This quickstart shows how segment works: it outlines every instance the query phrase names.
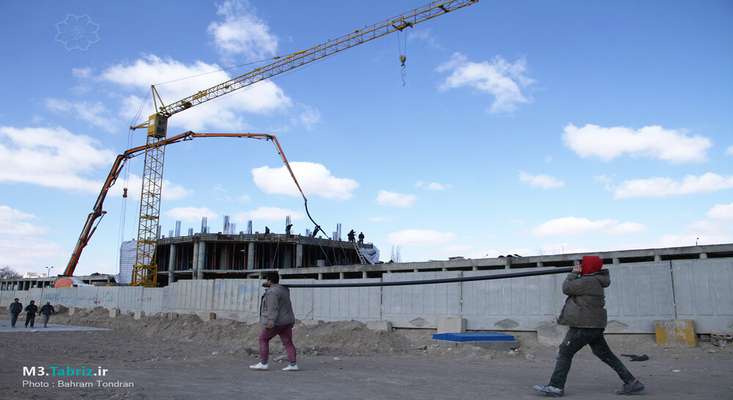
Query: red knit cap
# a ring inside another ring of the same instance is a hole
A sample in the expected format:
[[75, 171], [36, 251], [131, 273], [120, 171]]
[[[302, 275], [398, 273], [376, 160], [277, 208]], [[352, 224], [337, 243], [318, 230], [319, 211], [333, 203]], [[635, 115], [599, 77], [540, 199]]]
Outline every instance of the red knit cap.
[[603, 261], [600, 257], [596, 256], [583, 256], [581, 264], [581, 274], [586, 275], [594, 273], [600, 271], [603, 266]]

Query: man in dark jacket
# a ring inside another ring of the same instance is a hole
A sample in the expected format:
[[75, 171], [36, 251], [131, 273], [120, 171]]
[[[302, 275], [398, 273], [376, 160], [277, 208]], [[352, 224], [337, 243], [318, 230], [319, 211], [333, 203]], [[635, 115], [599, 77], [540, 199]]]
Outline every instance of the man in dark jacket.
[[29, 305], [25, 308], [26, 314], [26, 318], [25, 325], [26, 329], [30, 324], [31, 329], [32, 328], [34, 327], [34, 321], [35, 317], [38, 312], [38, 308], [33, 300], [31, 300]]
[[259, 337], [260, 362], [249, 367], [254, 370], [268, 370], [269, 342], [274, 336], [279, 335], [287, 354], [289, 364], [282, 371], [295, 371], [299, 369], [296, 362], [296, 351], [292, 338], [292, 330], [295, 320], [290, 299], [289, 289], [279, 284], [279, 275], [276, 271], [265, 274], [263, 286], [267, 288], [260, 301], [260, 322], [263, 328]]
[[54, 308], [49, 301], [46, 304], [41, 307], [40, 312], [43, 316], [43, 320], [44, 328], [47, 328], [47, 324], [51, 315], [55, 313], [55, 309]]
[[14, 328], [16, 324], [19, 314], [23, 311], [23, 307], [22, 303], [20, 303], [18, 298], [15, 298], [13, 303], [9, 306], [9, 311], [11, 318], [11, 327]]
[[607, 322], [607, 313], [605, 307], [604, 289], [610, 285], [610, 278], [608, 270], [602, 270], [603, 262], [601, 258], [596, 256], [584, 256], [580, 265], [575, 267], [563, 283], [563, 291], [568, 297], [558, 320], [558, 324], [567, 325], [569, 329], [560, 347], [555, 369], [548, 385], [535, 385], [533, 389], [548, 396], [561, 397], [564, 393], [564, 387], [574, 354], [586, 345], [590, 346], [593, 354], [613, 369], [623, 381], [625, 385], [615, 393], [627, 395], [641, 392], [645, 386], [630, 373], [619, 359], [611, 351], [604, 337], [604, 332]]

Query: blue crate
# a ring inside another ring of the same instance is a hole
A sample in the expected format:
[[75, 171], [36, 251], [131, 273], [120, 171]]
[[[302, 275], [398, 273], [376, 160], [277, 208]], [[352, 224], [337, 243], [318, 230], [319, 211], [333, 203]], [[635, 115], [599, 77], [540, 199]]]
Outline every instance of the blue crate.
[[433, 334], [432, 337], [435, 340], [441, 340], [459, 342], [498, 342], [515, 341], [515, 336], [502, 333], [494, 332], [467, 332], [465, 333], [445, 333]]

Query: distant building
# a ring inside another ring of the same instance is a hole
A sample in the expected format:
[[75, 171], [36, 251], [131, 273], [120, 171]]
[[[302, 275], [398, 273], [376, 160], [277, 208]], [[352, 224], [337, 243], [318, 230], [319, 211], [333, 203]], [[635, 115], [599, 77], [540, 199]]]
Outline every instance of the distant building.
[[39, 273], [33, 272], [25, 272], [24, 274], [23, 272], [22, 278], [39, 278], [43, 276], [44, 275]]
[[129, 241], [124, 241], [121, 245], [120, 249], [119, 270], [117, 278], [117, 282], [121, 284], [130, 284], [132, 279], [132, 273], [136, 255], [136, 240], [131, 240]]

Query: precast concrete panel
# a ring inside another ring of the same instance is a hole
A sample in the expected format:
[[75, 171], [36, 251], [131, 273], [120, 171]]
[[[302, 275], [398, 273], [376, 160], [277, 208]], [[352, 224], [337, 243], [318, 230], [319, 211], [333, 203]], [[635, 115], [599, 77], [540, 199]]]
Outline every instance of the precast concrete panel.
[[[319, 289], [311, 288], [291, 288], [290, 291], [291, 302], [296, 319], [301, 320], [309, 320], [320, 319], [315, 316], [314, 303], [314, 293]], [[285, 285], [289, 283], [308, 284], [314, 284], [320, 281], [309, 279], [298, 279], [296, 280], [282, 280], [281, 283]]]
[[142, 288], [141, 300], [142, 304], [142, 311], [148, 316], [163, 312], [164, 305], [163, 304], [163, 297], [165, 289], [163, 288]]
[[[437, 319], [443, 316], [458, 316], [461, 312], [461, 283], [448, 283], [446, 284], [438, 284], [403, 286], [388, 286], [382, 288], [382, 319], [391, 321], [395, 327], [434, 328], [437, 324]], [[456, 278], [461, 276], [462, 272], [416, 272], [414, 273], [396, 273], [384, 274], [382, 278], [384, 282], [449, 278]]]
[[79, 307], [88, 308], [92, 308], [96, 307], [97, 303], [97, 294], [98, 288], [91, 286], [81, 286], [75, 288], [76, 292], [76, 297], [74, 302], [74, 306]]
[[[313, 291], [314, 306], [313, 319], [328, 321], [355, 320], [362, 321], [367, 321], [380, 320], [380, 313], [381, 291], [381, 287], [354, 287], [352, 288], [314, 288]], [[373, 278], [369, 279], [348, 279], [338, 280], [337, 283], [347, 283], [356, 282], [360, 283], [375, 282], [381, 282], [380, 278]]]
[[109, 308], [117, 308], [119, 303], [118, 294], [119, 296], [120, 291], [118, 287], [99, 287], [97, 294], [97, 305], [102, 307]]
[[137, 286], [129, 286], [127, 287], [121, 287], [115, 288], [118, 292], [118, 303], [116, 308], [119, 308], [123, 312], [134, 312], [143, 310], [142, 297], [143, 287]]
[[215, 280], [214, 289], [214, 298], [213, 309], [217, 311], [225, 311], [252, 314], [258, 311], [257, 306], [260, 282], [259, 280], [244, 279], [224, 280]]
[[674, 277], [674, 285], [678, 319], [694, 319], [697, 333], [731, 332], [733, 328], [733, 259], [705, 259], [703, 260], [678, 260], [672, 261], [672, 270]]
[[648, 262], [620, 264], [606, 266], [610, 273], [611, 283], [605, 291], [608, 320], [607, 332], [614, 333], [650, 333], [654, 331], [653, 320], [674, 319], [674, 303], [672, 295], [672, 282], [669, 260], [661, 262]]
[[[561, 289], [561, 283], [565, 276], [548, 275], [530, 277], [468, 282], [462, 282], [463, 317], [467, 319], [467, 328], [474, 330], [534, 330], [540, 323], [554, 321], [564, 299]], [[464, 272], [465, 277], [489, 275], [507, 273], [506, 269], [495, 271], [476, 271]]]
[[176, 309], [182, 312], [200, 312], [212, 310], [214, 287], [214, 280], [193, 280], [189, 281], [180, 281], [173, 284], [176, 289]]

